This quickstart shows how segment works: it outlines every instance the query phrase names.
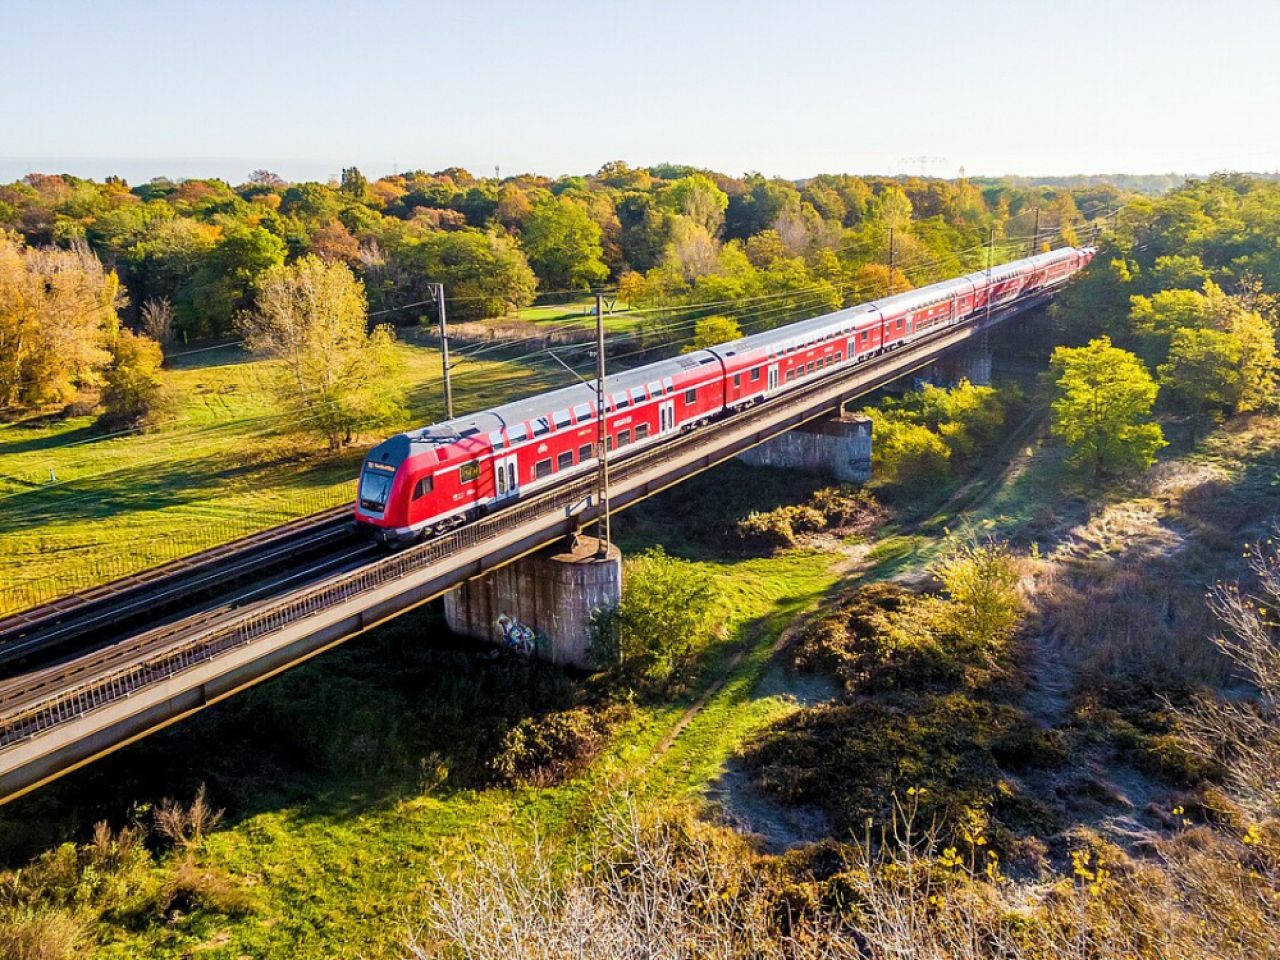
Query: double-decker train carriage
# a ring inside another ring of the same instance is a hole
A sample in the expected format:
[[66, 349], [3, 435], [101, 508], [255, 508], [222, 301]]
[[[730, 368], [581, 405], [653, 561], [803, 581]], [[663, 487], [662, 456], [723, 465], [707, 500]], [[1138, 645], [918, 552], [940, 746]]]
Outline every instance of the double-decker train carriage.
[[[704, 424], [729, 411], [740, 409], [941, 329], [972, 321], [1023, 296], [1061, 285], [1092, 259], [1093, 248], [1065, 248], [781, 327], [608, 376], [606, 404], [607, 443], [612, 456], [623, 456]], [[355, 519], [383, 543], [400, 544], [443, 532], [504, 504], [597, 467], [598, 416], [595, 383], [574, 385], [389, 438], [369, 452], [362, 469], [355, 508]]]
[[[578, 384], [393, 437], [373, 449], [366, 458], [356, 503], [356, 519], [373, 527], [379, 539], [395, 544], [449, 529], [520, 496], [541, 490], [567, 477], [595, 468], [598, 427], [595, 385]], [[715, 353], [700, 351], [608, 376], [606, 401], [609, 448], [619, 454], [658, 442], [679, 429], [700, 425], [724, 410], [724, 368]]]

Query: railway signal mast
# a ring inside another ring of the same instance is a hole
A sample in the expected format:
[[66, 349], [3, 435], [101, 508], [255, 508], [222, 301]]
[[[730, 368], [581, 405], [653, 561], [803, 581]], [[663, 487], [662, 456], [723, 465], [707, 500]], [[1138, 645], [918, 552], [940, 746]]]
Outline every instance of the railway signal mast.
[[427, 283], [428, 289], [434, 294], [437, 307], [439, 336], [442, 358], [444, 393], [446, 419], [450, 420], [454, 419], [454, 410], [451, 380], [451, 366], [447, 335], [447, 326], [444, 287], [443, 282], [437, 283]]

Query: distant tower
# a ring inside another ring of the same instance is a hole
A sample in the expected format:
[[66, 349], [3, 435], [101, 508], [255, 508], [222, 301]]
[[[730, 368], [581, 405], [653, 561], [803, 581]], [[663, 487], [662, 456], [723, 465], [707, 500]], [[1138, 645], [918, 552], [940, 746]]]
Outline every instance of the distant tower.
[[959, 179], [963, 182], [966, 178], [966, 171], [965, 167], [962, 163], [959, 168]]
[[500, 166], [495, 163], [494, 170], [495, 176], [495, 180], [501, 180], [500, 171]]

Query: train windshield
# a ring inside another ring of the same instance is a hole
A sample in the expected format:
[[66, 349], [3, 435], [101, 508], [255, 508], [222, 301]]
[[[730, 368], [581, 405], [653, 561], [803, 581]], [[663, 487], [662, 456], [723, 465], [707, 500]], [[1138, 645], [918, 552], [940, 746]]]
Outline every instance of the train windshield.
[[394, 468], [383, 464], [368, 462], [363, 472], [359, 489], [359, 498], [361, 507], [380, 512], [385, 508], [394, 479]]

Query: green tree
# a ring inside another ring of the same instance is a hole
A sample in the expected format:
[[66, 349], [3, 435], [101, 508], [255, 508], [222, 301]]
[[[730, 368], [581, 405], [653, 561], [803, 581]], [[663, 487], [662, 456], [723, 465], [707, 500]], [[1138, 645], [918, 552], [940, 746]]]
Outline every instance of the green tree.
[[1132, 297], [1130, 319], [1134, 327], [1142, 332], [1167, 336], [1180, 329], [1204, 327], [1209, 324], [1209, 304], [1205, 296], [1200, 291], [1184, 289], [1161, 290], [1151, 296], [1136, 295]]
[[434, 299], [431, 291], [424, 285], [428, 282], [443, 282], [451, 301], [448, 311], [451, 320], [468, 320], [502, 315], [532, 303], [538, 281], [514, 238], [498, 230], [489, 232], [467, 229], [457, 231], [414, 233], [396, 239], [388, 251], [385, 263], [367, 268], [366, 277], [380, 309], [391, 309], [402, 303], [419, 303]]
[[392, 385], [399, 364], [390, 327], [382, 326], [368, 334], [365, 290], [346, 265], [309, 255], [292, 264], [270, 267], [261, 281], [256, 312], [240, 316], [237, 325], [253, 353], [280, 361], [275, 388], [294, 420], [324, 437], [332, 450], [351, 442], [358, 430], [380, 426], [404, 415], [401, 395]]
[[1243, 385], [1240, 342], [1233, 335], [1216, 330], [1183, 329], [1173, 332], [1168, 358], [1156, 371], [1164, 397], [1188, 415], [1196, 432], [1206, 423], [1235, 410], [1240, 400]]
[[713, 577], [698, 564], [668, 556], [661, 547], [653, 548], [626, 562], [621, 602], [616, 608], [596, 616], [596, 647], [603, 661], [621, 671], [628, 678], [661, 690], [681, 678], [702, 646], [708, 641], [716, 621], [719, 594]]
[[701, 318], [696, 322], [694, 342], [683, 348], [682, 352], [689, 353], [741, 338], [743, 334], [742, 328], [735, 319], [721, 314]]
[[1164, 290], [1180, 288], [1199, 291], [1209, 279], [1209, 274], [1200, 258], [1194, 255], [1179, 255], [1157, 257], [1149, 278], [1154, 288]]
[[662, 200], [665, 207], [675, 213], [687, 217], [706, 231], [710, 236], [715, 236], [723, 226], [725, 212], [729, 203], [729, 196], [708, 177], [701, 173], [675, 180], [662, 194]]
[[1159, 388], [1139, 358], [1130, 352], [1114, 347], [1109, 337], [1102, 336], [1081, 347], [1058, 347], [1051, 356], [1057, 394], [1053, 404], [1054, 432], [1073, 448], [1075, 461], [1091, 470], [1095, 479], [1152, 463], [1156, 453], [1167, 443], [1159, 426], [1149, 419]]
[[581, 205], [569, 198], [561, 196], [547, 198], [535, 205], [524, 226], [522, 245], [532, 268], [543, 283], [551, 289], [584, 287], [608, 277], [608, 269], [603, 261], [602, 228]]
[[896, 187], [890, 187], [877, 197], [874, 203], [875, 217], [886, 226], [892, 227], [899, 231], [904, 231], [910, 228], [913, 214], [913, 204], [904, 191]]
[[368, 180], [356, 166], [342, 169], [340, 188], [341, 192], [361, 201], [366, 199], [368, 191]]
[[1236, 406], [1236, 412], [1247, 412], [1265, 409], [1275, 404], [1277, 385], [1277, 347], [1275, 330], [1259, 312], [1241, 309], [1231, 320], [1231, 333], [1240, 347], [1239, 366], [1241, 390]]
[[212, 334], [223, 333], [230, 329], [236, 316], [252, 306], [255, 287], [259, 277], [271, 268], [283, 264], [287, 250], [285, 241], [261, 227], [235, 224], [227, 228], [222, 238], [205, 257], [190, 281], [190, 303], [195, 312], [200, 332]]
[[122, 328], [111, 340], [108, 348], [112, 359], [103, 372], [104, 387], [101, 400], [107, 412], [107, 421], [116, 424], [139, 424], [154, 418], [167, 405], [167, 393], [161, 370], [163, 354], [159, 343], [149, 337]]

